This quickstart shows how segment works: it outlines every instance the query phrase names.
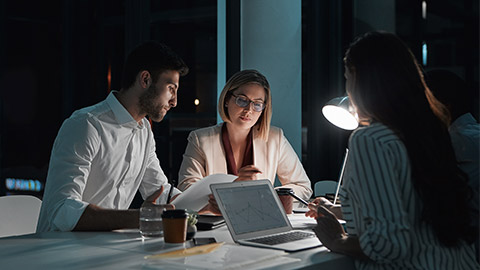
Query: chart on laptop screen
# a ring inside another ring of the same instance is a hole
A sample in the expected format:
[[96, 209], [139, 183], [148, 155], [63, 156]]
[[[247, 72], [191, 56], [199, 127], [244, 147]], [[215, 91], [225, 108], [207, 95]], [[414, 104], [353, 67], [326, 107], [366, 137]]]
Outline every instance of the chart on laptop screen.
[[275, 228], [287, 226], [287, 224], [273, 196], [273, 194], [267, 185], [259, 185], [257, 186], [249, 186], [241, 188], [231, 189], [219, 189], [218, 193], [224, 206], [227, 214], [231, 222], [232, 227], [237, 235], [244, 233]]

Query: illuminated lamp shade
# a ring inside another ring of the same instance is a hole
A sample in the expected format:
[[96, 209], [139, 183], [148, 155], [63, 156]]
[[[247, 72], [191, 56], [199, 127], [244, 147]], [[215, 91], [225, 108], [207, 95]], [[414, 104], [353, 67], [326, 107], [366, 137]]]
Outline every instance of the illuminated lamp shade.
[[331, 100], [322, 108], [322, 112], [326, 119], [333, 124], [338, 127], [347, 130], [354, 130], [359, 126], [355, 111], [349, 100], [348, 96], [344, 96], [342, 97], [337, 97]]
[[[338, 127], [347, 130], [352, 130], [356, 129], [359, 125], [357, 115], [354, 109], [349, 100], [348, 96], [344, 96], [340, 97], [336, 97], [331, 100], [322, 108], [322, 112], [326, 119], [333, 124]], [[340, 188], [343, 181], [343, 175], [345, 167], [348, 157], [348, 147], [346, 151], [338, 183], [334, 199], [333, 204], [336, 204]]]

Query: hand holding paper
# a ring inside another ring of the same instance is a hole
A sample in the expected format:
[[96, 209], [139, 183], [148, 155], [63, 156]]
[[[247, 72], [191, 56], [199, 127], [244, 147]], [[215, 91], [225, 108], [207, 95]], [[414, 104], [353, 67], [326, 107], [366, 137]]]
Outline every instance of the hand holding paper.
[[204, 207], [208, 202], [208, 195], [211, 194], [210, 184], [219, 183], [227, 183], [232, 182], [238, 177], [234, 175], [222, 174], [214, 174], [206, 177], [200, 180], [192, 185], [175, 199], [171, 202], [173, 203], [177, 209], [187, 209], [195, 211], [198, 211]]

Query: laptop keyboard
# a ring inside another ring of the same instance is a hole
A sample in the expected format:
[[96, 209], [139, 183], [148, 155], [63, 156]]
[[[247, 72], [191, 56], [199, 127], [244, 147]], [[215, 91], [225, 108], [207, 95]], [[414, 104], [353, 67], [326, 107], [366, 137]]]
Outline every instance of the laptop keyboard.
[[297, 231], [294, 231], [290, 232], [268, 236], [250, 239], [248, 241], [262, 244], [271, 245], [276, 245], [289, 242], [315, 237], [315, 235], [316, 234]]

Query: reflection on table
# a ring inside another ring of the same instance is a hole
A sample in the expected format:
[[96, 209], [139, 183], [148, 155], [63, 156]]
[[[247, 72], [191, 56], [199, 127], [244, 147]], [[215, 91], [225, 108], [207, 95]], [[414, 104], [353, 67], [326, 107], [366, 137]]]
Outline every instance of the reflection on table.
[[[54, 232], [40, 233], [14, 237], [0, 238], [0, 251], [1, 269], [170, 269], [172, 266], [163, 265], [158, 261], [153, 263], [143, 257], [145, 256], [193, 246], [193, 241], [188, 241], [183, 244], [165, 244], [162, 237], [142, 239], [138, 230], [120, 230], [112, 232]], [[293, 253], [286, 253], [285, 262], [274, 267], [279, 270], [286, 269], [354, 269], [353, 261], [348, 257], [330, 252], [324, 247], [320, 247]], [[199, 231], [195, 237], [214, 237], [217, 242], [224, 242], [228, 245], [235, 245], [225, 225], [214, 230], [208, 231]], [[302, 221], [302, 214], [295, 214], [290, 217], [292, 224], [301, 224], [308, 225], [308, 220]], [[269, 264], [258, 263], [251, 267], [265, 269], [272, 268]], [[203, 267], [198, 265], [199, 270]]]

